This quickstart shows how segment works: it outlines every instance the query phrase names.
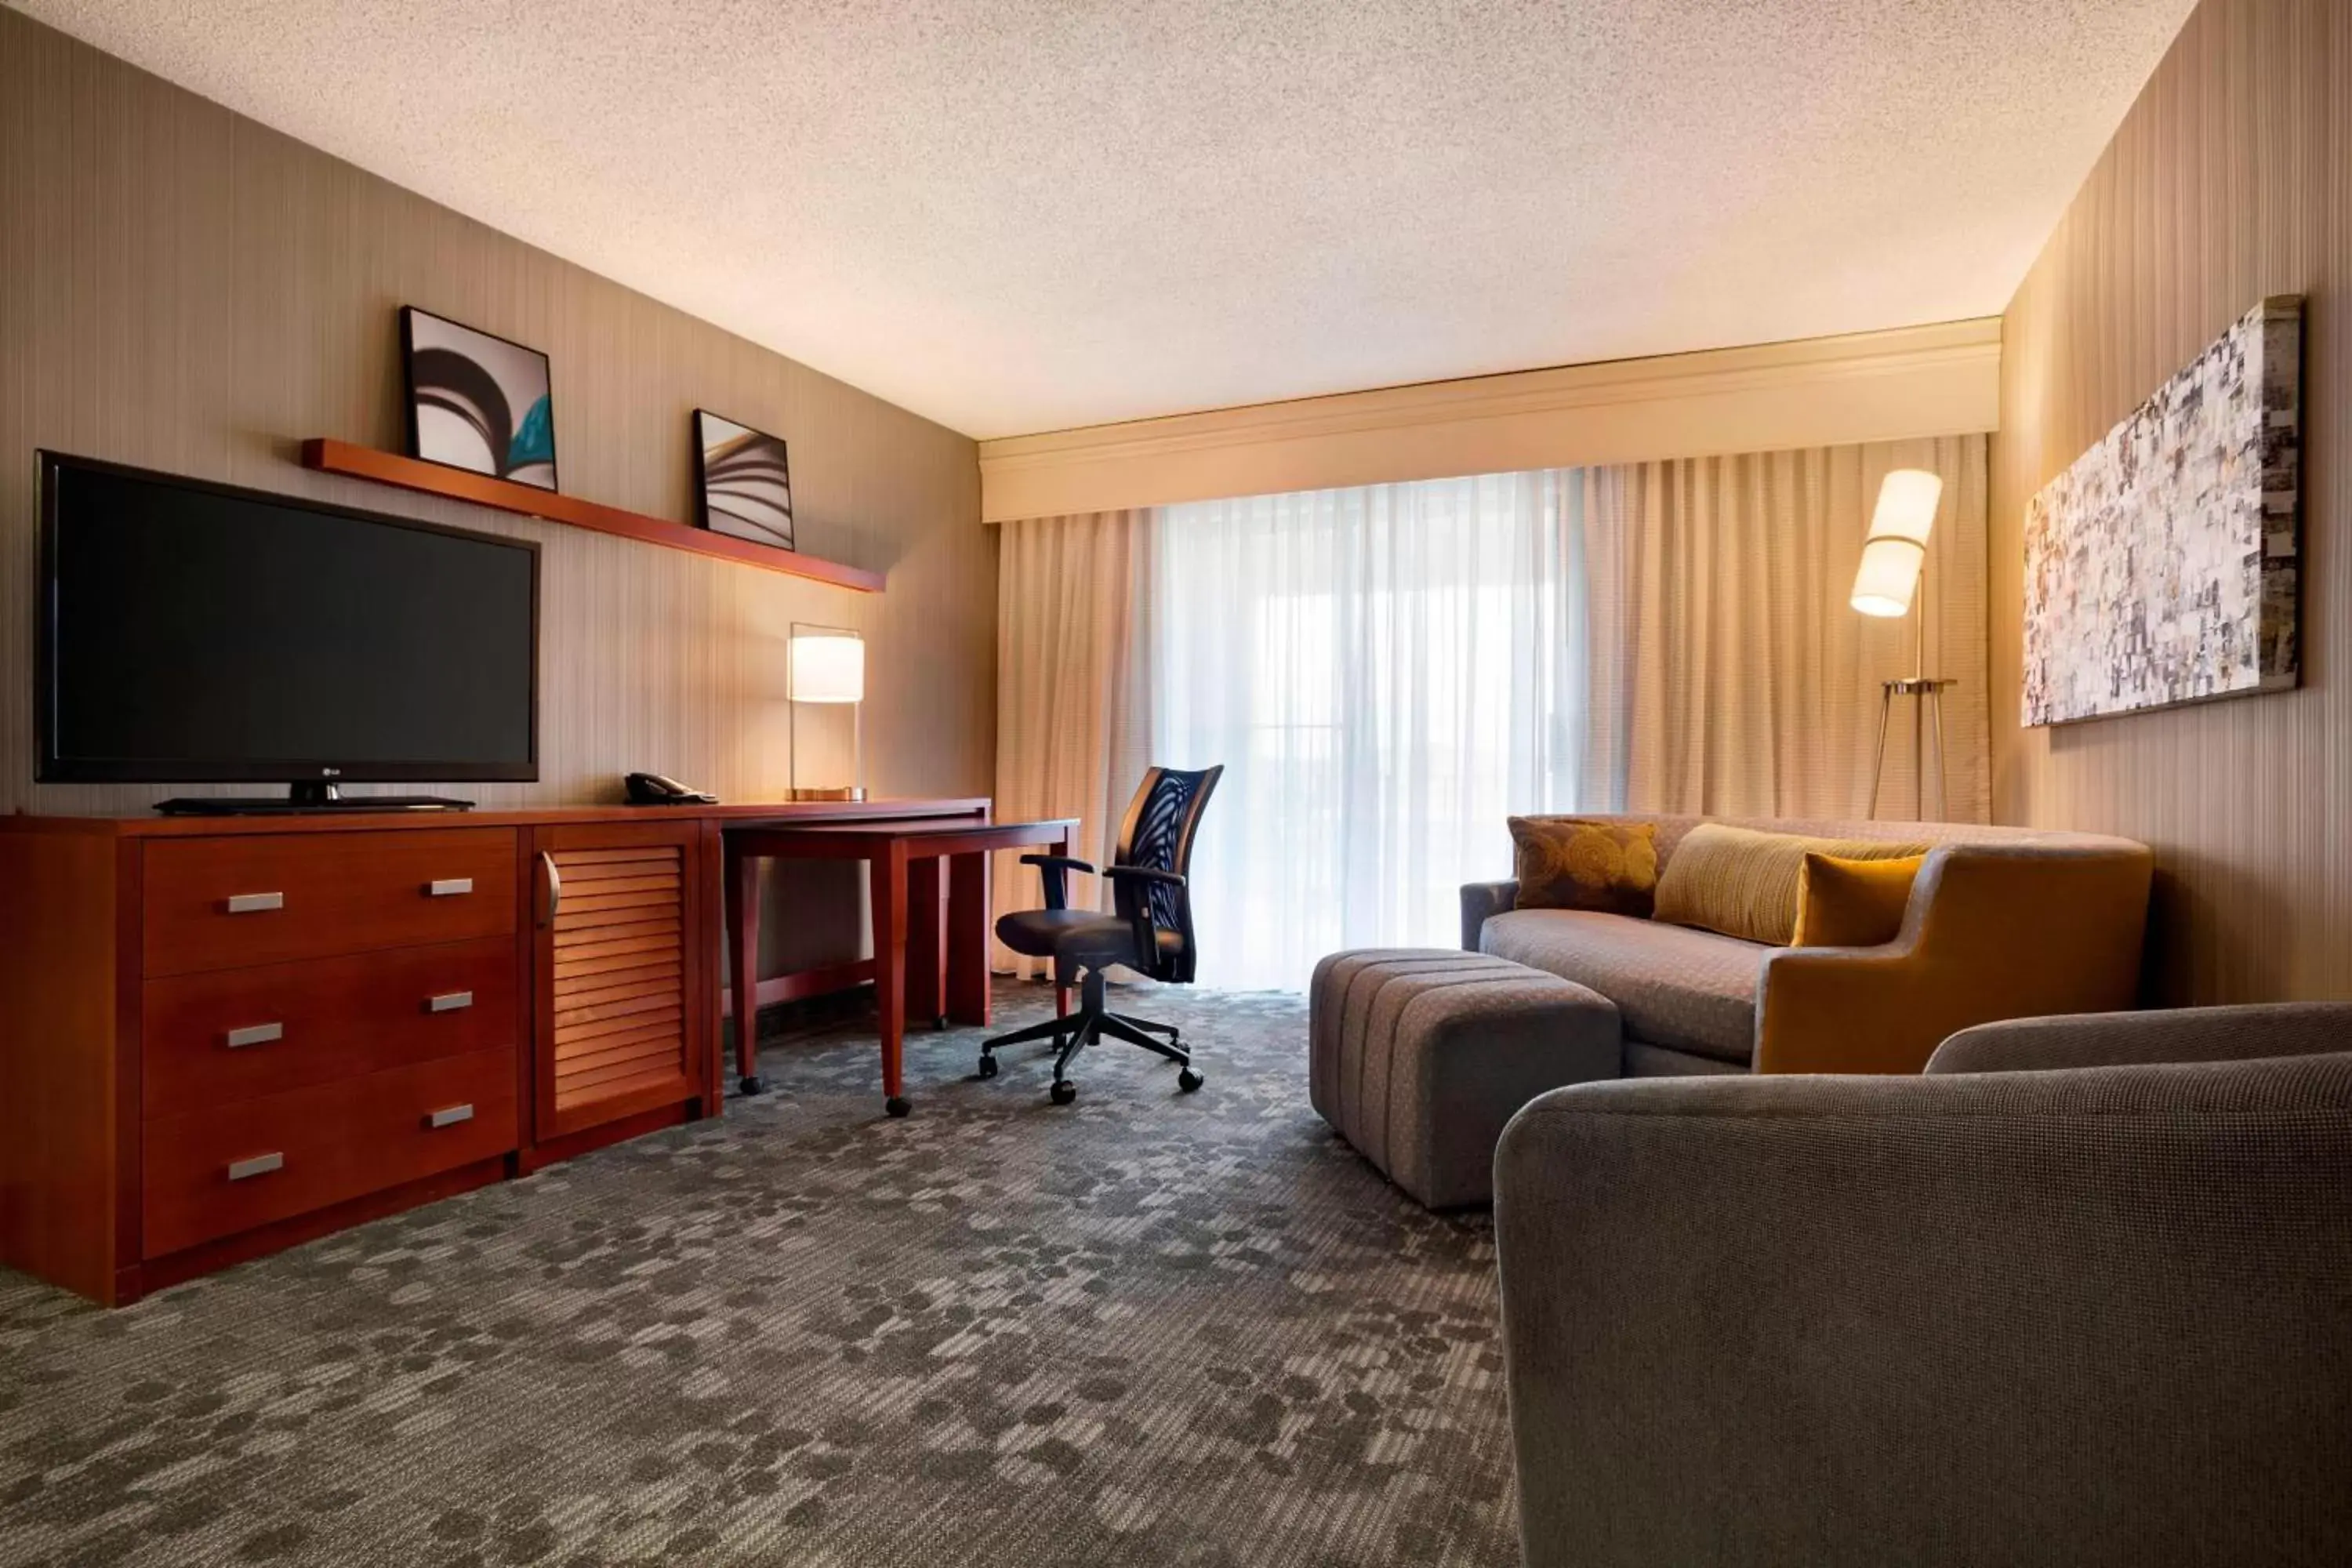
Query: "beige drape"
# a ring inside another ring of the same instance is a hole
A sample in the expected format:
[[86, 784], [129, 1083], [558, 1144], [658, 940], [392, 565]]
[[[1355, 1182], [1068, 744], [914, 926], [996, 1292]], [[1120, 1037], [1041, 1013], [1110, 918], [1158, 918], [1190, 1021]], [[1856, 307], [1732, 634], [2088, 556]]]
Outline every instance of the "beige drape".
[[[1882, 478], [1893, 467], [1931, 468], [1947, 481], [1930, 546], [1926, 605], [1926, 673], [1958, 681], [1944, 697], [1949, 807], [1938, 813], [1931, 781], [1928, 812], [1960, 820], [1985, 821], [1990, 803], [1985, 642], [1986, 439], [1969, 437], [1650, 463], [1586, 470], [1585, 529], [1595, 741], [1622, 764], [1628, 809], [1749, 816], [1860, 816], [1868, 802], [1883, 680], [1912, 673], [1915, 620], [1875, 620], [1851, 610], [1847, 595]], [[1898, 700], [1879, 813], [1913, 816], [1916, 788], [1909, 700]]]
[[[1068, 816], [1082, 819], [1071, 853], [1097, 866], [1105, 863], [1128, 803], [1150, 761], [1152, 707], [1146, 666], [1150, 647], [1151, 512], [1139, 510], [1024, 521], [1002, 525], [999, 564], [997, 814], [1005, 821]], [[993, 869], [993, 913], [1039, 907], [1038, 872], [1003, 854]], [[1079, 878], [1071, 884], [1072, 904], [1100, 908], [1108, 898], [1099, 879]], [[992, 954], [999, 971], [1036, 973], [1033, 964], [994, 943]]]

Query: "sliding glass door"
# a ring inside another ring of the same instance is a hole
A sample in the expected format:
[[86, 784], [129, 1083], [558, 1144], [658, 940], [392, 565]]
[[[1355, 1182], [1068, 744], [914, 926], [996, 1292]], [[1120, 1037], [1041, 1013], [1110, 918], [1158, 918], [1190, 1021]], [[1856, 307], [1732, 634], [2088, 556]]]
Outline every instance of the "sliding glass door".
[[1607, 805], [1577, 798], [1588, 729], [1580, 476], [1556, 470], [1172, 506], [1159, 521], [1151, 577], [1155, 760], [1186, 767], [1223, 762], [1229, 769], [1196, 848], [1193, 882], [1204, 983], [1244, 987], [1303, 987], [1317, 957], [1343, 946], [1455, 944], [1460, 883], [1509, 874], [1508, 814]]

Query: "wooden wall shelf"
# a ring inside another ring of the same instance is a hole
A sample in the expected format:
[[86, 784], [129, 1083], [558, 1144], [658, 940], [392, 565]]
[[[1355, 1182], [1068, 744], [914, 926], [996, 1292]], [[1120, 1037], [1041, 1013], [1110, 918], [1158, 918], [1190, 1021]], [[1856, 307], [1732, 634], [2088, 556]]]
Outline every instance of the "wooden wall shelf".
[[303, 442], [302, 463], [311, 468], [457, 500], [516, 514], [577, 526], [864, 592], [880, 592], [886, 584], [882, 574], [484, 475], [321, 437]]

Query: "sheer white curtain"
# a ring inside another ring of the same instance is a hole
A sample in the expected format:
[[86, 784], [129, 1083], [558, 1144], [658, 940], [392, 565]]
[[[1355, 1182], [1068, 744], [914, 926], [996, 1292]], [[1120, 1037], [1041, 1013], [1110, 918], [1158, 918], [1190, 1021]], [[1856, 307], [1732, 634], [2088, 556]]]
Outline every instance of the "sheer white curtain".
[[1509, 873], [1508, 814], [1612, 807], [1622, 796], [1622, 746], [1596, 732], [1588, 668], [1582, 481], [1575, 472], [1544, 471], [1176, 505], [1158, 520], [1151, 579], [1154, 760], [1183, 767], [1226, 765], [1195, 851], [1192, 879], [1203, 984], [1302, 989], [1318, 957], [1339, 947], [1455, 944], [1459, 883]]

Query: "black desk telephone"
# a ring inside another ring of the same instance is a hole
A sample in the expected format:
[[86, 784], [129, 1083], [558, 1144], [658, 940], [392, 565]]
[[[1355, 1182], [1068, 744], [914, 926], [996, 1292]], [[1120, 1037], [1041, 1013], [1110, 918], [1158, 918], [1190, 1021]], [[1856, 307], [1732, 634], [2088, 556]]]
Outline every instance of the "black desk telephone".
[[631, 773], [625, 775], [625, 786], [628, 802], [633, 805], [712, 805], [719, 803], [716, 795], [696, 790], [665, 775], [647, 773]]

